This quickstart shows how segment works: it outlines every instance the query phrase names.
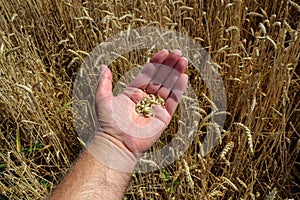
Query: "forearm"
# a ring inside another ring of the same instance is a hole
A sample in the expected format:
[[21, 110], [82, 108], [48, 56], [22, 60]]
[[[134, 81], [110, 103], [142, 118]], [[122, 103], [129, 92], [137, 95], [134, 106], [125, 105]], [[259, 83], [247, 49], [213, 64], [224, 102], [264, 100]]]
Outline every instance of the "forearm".
[[[79, 158], [73, 168], [60, 184], [53, 194], [49, 200], [60, 200], [69, 199], [73, 200], [80, 199], [122, 199], [125, 190], [129, 182], [132, 173], [120, 171], [107, 166], [107, 163], [103, 163], [98, 160], [90, 153], [91, 149], [84, 151]], [[99, 141], [98, 143], [94, 143], [88, 148], [93, 148], [93, 144], [96, 147], [104, 147], [99, 145]], [[130, 162], [130, 166], [131, 164], [133, 170], [135, 162]], [[107, 154], [102, 156], [109, 155], [108, 149], [106, 149]], [[111, 158], [115, 155], [110, 154]], [[99, 156], [105, 153], [101, 152]], [[126, 163], [118, 163], [122, 165]], [[102, 139], [100, 143], [103, 141]]]

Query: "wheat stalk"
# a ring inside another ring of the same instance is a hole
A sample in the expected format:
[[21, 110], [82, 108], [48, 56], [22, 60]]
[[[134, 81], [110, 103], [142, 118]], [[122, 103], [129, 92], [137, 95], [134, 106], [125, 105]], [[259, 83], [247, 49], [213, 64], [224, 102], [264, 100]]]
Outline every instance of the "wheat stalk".
[[231, 181], [227, 178], [226, 177], [222, 177], [220, 178], [224, 180], [223, 181], [233, 188], [235, 191], [239, 191], [236, 185]]

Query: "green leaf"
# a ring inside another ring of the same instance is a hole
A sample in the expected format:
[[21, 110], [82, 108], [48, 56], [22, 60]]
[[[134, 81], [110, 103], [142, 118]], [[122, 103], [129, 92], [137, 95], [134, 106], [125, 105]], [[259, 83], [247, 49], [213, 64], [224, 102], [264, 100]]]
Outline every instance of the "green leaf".
[[171, 176], [165, 169], [162, 169], [160, 174], [160, 178], [164, 179], [163, 180], [163, 181], [167, 181], [171, 180], [172, 177]]
[[34, 151], [38, 151], [43, 150], [43, 148], [45, 145], [41, 143], [37, 143], [33, 144], [30, 148], [26, 148], [22, 149], [21, 153], [22, 152], [29, 152], [31, 155]]
[[40, 183], [44, 188], [49, 188], [50, 186], [49, 182], [43, 179], [42, 180], [41, 178]]
[[68, 102], [62, 107], [57, 111], [56, 111], [55, 115], [57, 115], [68, 109], [72, 104], [72, 101]]
[[178, 177], [173, 183], [173, 187], [176, 188], [180, 185], [180, 181]]
[[6, 164], [0, 164], [0, 169], [2, 169], [6, 168]]

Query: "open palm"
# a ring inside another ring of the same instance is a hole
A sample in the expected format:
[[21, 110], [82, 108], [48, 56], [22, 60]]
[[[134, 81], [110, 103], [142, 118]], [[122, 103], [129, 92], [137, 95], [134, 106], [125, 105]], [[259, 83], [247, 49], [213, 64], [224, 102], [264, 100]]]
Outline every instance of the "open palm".
[[[174, 50], [169, 53], [167, 50], [162, 50], [153, 56], [149, 63], [145, 65], [143, 69], [129, 85], [124, 92], [117, 96], [113, 96], [112, 91], [112, 75], [110, 70], [104, 65], [101, 66], [101, 73], [95, 99], [97, 117], [99, 124], [98, 136], [103, 137], [110, 138], [114, 141], [118, 141], [122, 143], [133, 153], [137, 155], [146, 151], [151, 147], [160, 136], [169, 123], [178, 104], [178, 102], [186, 87], [188, 79], [184, 72], [188, 63], [187, 59], [182, 56], [180, 51]], [[153, 107], [154, 117], [147, 117], [141, 116], [135, 111], [136, 103], [149, 94], [153, 94], [158, 95], [165, 100], [165, 108], [159, 105]]]

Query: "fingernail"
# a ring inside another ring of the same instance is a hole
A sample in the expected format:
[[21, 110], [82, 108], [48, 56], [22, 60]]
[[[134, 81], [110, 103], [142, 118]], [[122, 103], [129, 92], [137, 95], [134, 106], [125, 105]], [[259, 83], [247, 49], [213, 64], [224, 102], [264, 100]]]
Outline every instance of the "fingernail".
[[186, 57], [182, 57], [181, 59], [186, 60], [184, 61], [188, 64], [189, 61], [188, 60]]
[[176, 54], [180, 56], [182, 56], [182, 52], [178, 49], [175, 49], [171, 51], [171, 53]]
[[189, 78], [187, 74], [183, 74], [183, 75], [187, 81], [188, 79], [189, 81]]

